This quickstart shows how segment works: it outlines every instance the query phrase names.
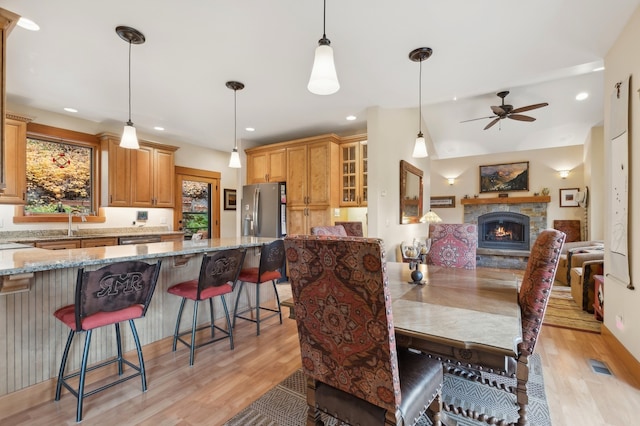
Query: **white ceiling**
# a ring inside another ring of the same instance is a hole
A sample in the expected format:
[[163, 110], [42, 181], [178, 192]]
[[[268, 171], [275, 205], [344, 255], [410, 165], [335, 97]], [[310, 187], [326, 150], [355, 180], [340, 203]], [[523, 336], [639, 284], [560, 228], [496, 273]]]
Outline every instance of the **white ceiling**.
[[[420, 46], [432, 47], [434, 56], [423, 63], [422, 116], [434, 144], [431, 153], [436, 159], [583, 143], [590, 128], [603, 122], [603, 72], [595, 72], [640, 0], [490, 0], [402, 0], [327, 0], [326, 33], [332, 44], [341, 88], [335, 95], [317, 96], [306, 90], [315, 48], [322, 35], [322, 0], [188, 0], [128, 0], [92, 1], [0, 0], [0, 6], [35, 21], [42, 29], [35, 33], [16, 27], [9, 37], [7, 53], [7, 98], [9, 103], [64, 114], [64, 106], [80, 110], [74, 116], [116, 129], [128, 119], [128, 45], [114, 33], [117, 25], [129, 25], [144, 33], [147, 43], [132, 46], [132, 119], [141, 136], [167, 138], [227, 151], [233, 147], [233, 91], [225, 87], [226, 80], [239, 80], [247, 86], [237, 93], [238, 138], [261, 144], [331, 132], [345, 134], [366, 130], [366, 108], [417, 108], [419, 65], [407, 59], [410, 51]], [[511, 90], [506, 102], [516, 107], [548, 101], [549, 106], [524, 113], [538, 119], [532, 123], [504, 119], [487, 131], [481, 130], [491, 119], [463, 123], [459, 121], [493, 115], [489, 106], [501, 104], [496, 91]], [[587, 101], [575, 102], [575, 95], [582, 90], [591, 93]], [[359, 117], [354, 121], [344, 120], [350, 113]], [[161, 134], [152, 129], [155, 125], [166, 128]], [[256, 127], [253, 133], [243, 130], [246, 126]]]

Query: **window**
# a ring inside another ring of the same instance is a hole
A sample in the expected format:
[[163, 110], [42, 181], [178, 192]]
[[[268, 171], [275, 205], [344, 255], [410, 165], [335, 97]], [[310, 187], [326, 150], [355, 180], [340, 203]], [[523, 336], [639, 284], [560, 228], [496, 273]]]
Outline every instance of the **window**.
[[76, 144], [38, 139], [28, 137], [26, 147], [26, 166], [27, 192], [25, 214], [40, 214], [67, 213], [72, 210], [88, 213], [94, 211], [93, 195], [93, 148]]

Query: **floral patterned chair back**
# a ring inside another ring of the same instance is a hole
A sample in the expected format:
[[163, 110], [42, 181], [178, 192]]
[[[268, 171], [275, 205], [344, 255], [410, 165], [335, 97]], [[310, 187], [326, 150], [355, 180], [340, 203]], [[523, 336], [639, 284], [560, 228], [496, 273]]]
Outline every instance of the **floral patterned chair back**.
[[429, 236], [432, 241], [431, 248], [427, 256], [427, 264], [454, 268], [471, 269], [476, 269], [476, 251], [478, 238], [477, 231], [477, 225], [473, 224], [450, 224], [438, 223], [429, 225]]
[[396, 350], [390, 298], [383, 247], [381, 239], [349, 237], [312, 236], [299, 235], [285, 237], [285, 245], [301, 349], [303, 371], [307, 376], [371, 403], [386, 410], [395, 411], [400, 403], [400, 391]]
[[533, 245], [520, 289], [518, 299], [521, 310], [523, 339], [519, 346], [520, 354], [526, 356], [533, 354], [553, 284], [561, 250], [565, 240], [565, 233], [554, 229], [548, 229], [541, 232]]
[[362, 237], [364, 236], [362, 222], [360, 221], [336, 221], [335, 224], [336, 226], [340, 225], [344, 227], [346, 232], [348, 236]]
[[334, 226], [317, 226], [311, 228], [311, 235], [321, 235], [340, 236], [344, 237], [348, 236], [345, 228], [341, 225]]

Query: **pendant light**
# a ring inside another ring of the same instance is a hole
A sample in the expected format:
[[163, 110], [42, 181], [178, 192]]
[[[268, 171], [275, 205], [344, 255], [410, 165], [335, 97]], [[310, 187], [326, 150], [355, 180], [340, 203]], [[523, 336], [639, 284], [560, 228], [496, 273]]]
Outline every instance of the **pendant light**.
[[241, 90], [245, 87], [244, 84], [236, 81], [229, 81], [226, 83], [226, 87], [234, 91], [234, 147], [231, 153], [229, 164], [228, 166], [231, 168], [241, 168], [241, 163], [238, 151], [237, 144], [237, 91]]
[[427, 47], [421, 47], [410, 52], [409, 57], [412, 61], [420, 63], [419, 80], [419, 131], [415, 143], [412, 157], [417, 158], [423, 158], [428, 157], [428, 153], [424, 136], [421, 130], [421, 124], [422, 120], [421, 107], [422, 103], [421, 101], [422, 87], [421, 89], [422, 81], [422, 61], [428, 59], [432, 54], [432, 49]]
[[129, 43], [129, 73], [128, 78], [129, 116], [128, 120], [125, 124], [120, 144], [121, 147], [132, 149], [138, 149], [139, 147], [138, 139], [136, 134], [136, 130], [131, 119], [131, 48], [132, 44], [143, 44], [146, 40], [144, 35], [139, 31], [133, 28], [126, 26], [116, 26], [116, 32], [120, 38]]
[[322, 95], [329, 95], [338, 91], [340, 87], [336, 72], [333, 55], [333, 50], [330, 45], [330, 41], [326, 36], [325, 25], [326, 27], [326, 0], [324, 0], [323, 25], [323, 35], [317, 44], [319, 44], [315, 51], [315, 55], [314, 62], [310, 78], [307, 86], [309, 91], [315, 94]]

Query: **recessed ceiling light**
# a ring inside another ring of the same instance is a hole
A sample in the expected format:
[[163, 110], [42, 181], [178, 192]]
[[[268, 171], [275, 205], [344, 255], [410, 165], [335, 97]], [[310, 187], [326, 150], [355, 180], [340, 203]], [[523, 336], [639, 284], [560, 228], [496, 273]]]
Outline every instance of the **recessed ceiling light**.
[[158, 131], [163, 131], [166, 129], [163, 127], [159, 126], [155, 126], [154, 129]]
[[581, 101], [587, 99], [589, 95], [587, 92], [582, 92], [578, 94], [577, 94], [575, 99], [579, 101]]
[[75, 113], [79, 112], [78, 111], [77, 109], [68, 107], [65, 107], [64, 110], [68, 112]]
[[457, 101], [457, 96], [454, 96], [453, 99], [453, 101]]
[[255, 128], [251, 127], [246, 127], [245, 130], [249, 132], [254, 132], [255, 130]]
[[346, 117], [346, 120], [351, 121], [352, 121], [356, 120], [357, 117], [353, 115], [350, 115]]
[[32, 31], [39, 31], [40, 28], [39, 25], [29, 19], [22, 17], [18, 19], [17, 25], [25, 29]]

